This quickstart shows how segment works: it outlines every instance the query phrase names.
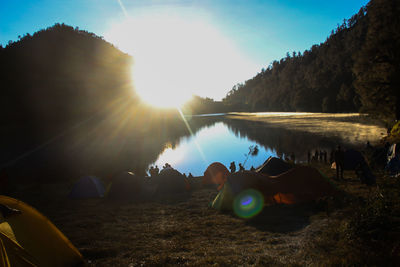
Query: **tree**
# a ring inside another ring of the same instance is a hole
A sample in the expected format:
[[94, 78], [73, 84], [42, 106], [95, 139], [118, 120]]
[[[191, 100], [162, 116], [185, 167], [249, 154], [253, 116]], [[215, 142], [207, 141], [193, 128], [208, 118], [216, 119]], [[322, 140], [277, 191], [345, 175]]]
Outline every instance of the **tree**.
[[371, 0], [367, 7], [367, 13], [369, 24], [366, 41], [361, 50], [356, 56], [353, 71], [356, 77], [355, 84], [356, 90], [360, 97], [363, 111], [374, 114], [388, 122], [392, 121], [396, 119], [400, 119], [400, 85], [399, 81], [400, 77], [400, 5], [399, 1], [391, 0]]

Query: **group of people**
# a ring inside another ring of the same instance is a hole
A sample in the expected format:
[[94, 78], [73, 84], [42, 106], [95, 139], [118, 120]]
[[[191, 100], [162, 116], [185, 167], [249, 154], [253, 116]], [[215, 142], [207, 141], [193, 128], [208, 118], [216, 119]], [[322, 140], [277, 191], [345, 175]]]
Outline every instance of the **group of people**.
[[[229, 170], [230, 168], [231, 173], [234, 173], [236, 170], [236, 165], [234, 161], [233, 160], [230, 164]], [[240, 162], [239, 164], [239, 171], [243, 171], [245, 170], [242, 164]]]
[[[151, 177], [157, 176], [160, 172], [160, 171], [157, 165], [156, 164], [154, 168], [152, 165], [149, 169], [149, 173]], [[172, 168], [170, 164], [169, 163], [165, 163], [165, 166], [164, 164], [163, 169], [170, 168]]]
[[[336, 176], [337, 179], [343, 179], [344, 154], [344, 152], [339, 144], [336, 149], [332, 149], [330, 156], [329, 163], [331, 163], [335, 162], [337, 175]], [[326, 150], [318, 150], [318, 148], [312, 156], [310, 149], [307, 154], [308, 158], [308, 163], [315, 162], [321, 162], [328, 163], [327, 154], [328, 154]]]
[[[315, 152], [313, 156], [310, 150], [307, 154], [308, 158], [308, 163], [310, 163], [312, 161], [322, 162], [327, 163], [327, 151], [325, 150], [317, 150], [319, 149], [315, 150]], [[331, 155], [331, 159], [333, 157], [332, 153]]]
[[[236, 170], [236, 165], [234, 161], [233, 160], [230, 164], [230, 167], [229, 168], [231, 173], [234, 173]], [[239, 172], [245, 171], [245, 170], [244, 166], [240, 163], [238, 164], [239, 166]], [[253, 171], [257, 170], [253, 167], [255, 166], [250, 166], [252, 167], [248, 170]]]
[[159, 173], [159, 169], [157, 165], [155, 167], [151, 166], [149, 169], [149, 173], [151, 177], [157, 176]]
[[[150, 166], [149, 171], [148, 171], [150, 175], [150, 177], [154, 177], [159, 175], [160, 171], [157, 165], [153, 166]], [[172, 167], [169, 163], [165, 163], [163, 167], [162, 166], [163, 170], [168, 168], [172, 168]], [[187, 178], [193, 178], [193, 175], [189, 172], [188, 176], [187, 177], [185, 173], [182, 175]]]

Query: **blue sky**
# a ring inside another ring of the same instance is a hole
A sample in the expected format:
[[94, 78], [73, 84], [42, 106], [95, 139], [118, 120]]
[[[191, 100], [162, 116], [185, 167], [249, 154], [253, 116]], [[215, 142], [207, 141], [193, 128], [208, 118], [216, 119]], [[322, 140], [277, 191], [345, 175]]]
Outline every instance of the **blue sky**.
[[[128, 18], [132, 19], [150, 17], [158, 17], [163, 18], [167, 15], [180, 17], [179, 21], [184, 25], [187, 20], [189, 26], [200, 23], [204, 35], [202, 39], [207, 43], [209, 36], [221, 36], [216, 42], [232, 45], [231, 53], [236, 53], [233, 57], [239, 65], [248, 66], [241, 71], [237, 66], [237, 71], [231, 73], [232, 81], [218, 84], [218, 88], [209, 88], [203, 92], [218, 100], [236, 83], [252, 77], [263, 67], [265, 67], [274, 60], [278, 60], [286, 55], [286, 52], [303, 51], [326, 40], [332, 30], [345, 19], [356, 13], [362, 6], [368, 4], [367, 0], [343, 0], [331, 1], [309, 0], [267, 0], [263, 1], [241, 0], [134, 0], [14, 0], [0, 0], [0, 44], [5, 46], [9, 40], [17, 41], [18, 35], [31, 34], [38, 30], [51, 26], [58, 22], [63, 23], [89, 31], [101, 36], [105, 36], [107, 40], [134, 56], [141, 49], [128, 48], [142, 42], [149, 42], [145, 36], [139, 40], [132, 37], [130, 42], [119, 41], [115, 25], [119, 25]], [[132, 22], [132, 28], [136, 27], [145, 20]], [[193, 54], [202, 47], [193, 48]], [[181, 28], [181, 35], [185, 35], [185, 29]], [[201, 88], [192, 88], [194, 93]], [[178, 37], [175, 42], [183, 42]], [[217, 79], [210, 75], [207, 79]], [[223, 64], [219, 64], [219, 68], [224, 68]], [[153, 34], [158, 34], [153, 27]], [[228, 69], [233, 63], [229, 62]], [[204, 54], [211, 54], [208, 50]], [[203, 84], [202, 88], [208, 87]]]

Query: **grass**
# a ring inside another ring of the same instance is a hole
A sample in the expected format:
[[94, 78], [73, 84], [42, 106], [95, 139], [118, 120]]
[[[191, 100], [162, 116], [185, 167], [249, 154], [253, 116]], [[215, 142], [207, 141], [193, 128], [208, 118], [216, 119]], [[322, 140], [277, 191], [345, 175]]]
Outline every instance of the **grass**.
[[[14, 196], [34, 206], [48, 217], [71, 241], [83, 254], [86, 266], [174, 266], [178, 265], [201, 266], [233, 266], [237, 265], [250, 266], [288, 266], [311, 265], [315, 266], [350, 265], [395, 265], [399, 257], [399, 193], [400, 183], [378, 172], [378, 187], [369, 188], [361, 184], [352, 172], [345, 172], [346, 181], [333, 181], [346, 194], [336, 199], [329, 199], [314, 203], [289, 206], [280, 205], [267, 207], [255, 218], [248, 220], [240, 219], [229, 213], [221, 213], [208, 207], [209, 202], [217, 195], [216, 189], [199, 187], [199, 181], [194, 182], [194, 189], [189, 197], [184, 199], [167, 199], [144, 202], [115, 202], [105, 199], [67, 200], [68, 186], [60, 184], [26, 188], [16, 192]], [[335, 173], [327, 164], [313, 164], [320, 170], [333, 180]]]

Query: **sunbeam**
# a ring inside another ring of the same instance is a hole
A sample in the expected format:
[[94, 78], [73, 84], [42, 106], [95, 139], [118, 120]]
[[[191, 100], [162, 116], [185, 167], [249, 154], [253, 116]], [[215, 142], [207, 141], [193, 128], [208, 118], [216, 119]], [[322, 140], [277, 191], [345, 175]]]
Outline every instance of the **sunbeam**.
[[[188, 130], [190, 134], [190, 135], [194, 137], [194, 134], [192, 130], [180, 108], [177, 108], [178, 111]], [[194, 139], [195, 144], [199, 152], [204, 163], [209, 164], [209, 163], [206, 159], [205, 155], [197, 141]]]
[[127, 13], [126, 9], [121, 0], [117, 0], [120, 6], [123, 13], [124, 13], [125, 17], [128, 17], [128, 13]]

